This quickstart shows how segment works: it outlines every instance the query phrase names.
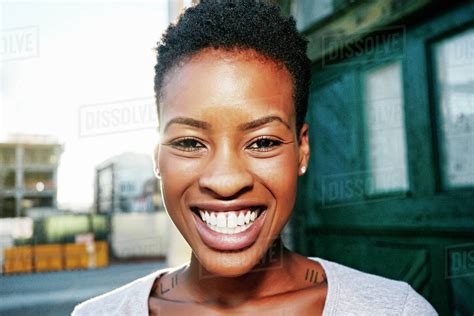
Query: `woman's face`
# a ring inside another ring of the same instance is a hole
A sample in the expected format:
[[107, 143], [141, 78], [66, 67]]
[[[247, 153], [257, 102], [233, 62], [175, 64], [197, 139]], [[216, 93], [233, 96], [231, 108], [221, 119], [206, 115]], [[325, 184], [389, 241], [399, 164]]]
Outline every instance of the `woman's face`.
[[164, 203], [171, 218], [192, 249], [203, 268], [214, 274], [225, 276], [236, 276], [244, 274], [257, 264], [288, 220], [295, 202], [297, 176], [301, 167], [307, 165], [309, 150], [306, 123], [300, 133], [301, 141], [296, 134], [292, 79], [287, 69], [251, 51], [230, 52], [203, 50], [180, 66], [170, 71], [167, 76], [160, 105], [160, 128], [161, 138], [156, 157], [156, 164], [160, 174]]

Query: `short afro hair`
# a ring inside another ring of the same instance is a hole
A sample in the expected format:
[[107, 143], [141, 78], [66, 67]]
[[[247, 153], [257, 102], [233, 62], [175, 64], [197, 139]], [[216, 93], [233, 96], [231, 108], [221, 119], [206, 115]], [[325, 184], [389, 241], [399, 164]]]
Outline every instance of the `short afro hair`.
[[176, 23], [170, 24], [158, 43], [157, 52], [157, 62], [155, 69], [154, 87], [157, 106], [159, 106], [164, 78], [168, 71], [186, 59], [207, 48], [230, 50], [253, 50], [265, 57], [285, 66], [292, 78], [293, 84], [293, 93], [296, 116], [296, 128], [297, 134], [303, 125], [307, 109], [310, 74], [310, 61], [306, 54], [307, 40], [297, 32], [295, 20], [291, 17], [282, 17], [279, 6], [257, 0], [202, 0], [198, 4], [189, 8], [180, 15]]

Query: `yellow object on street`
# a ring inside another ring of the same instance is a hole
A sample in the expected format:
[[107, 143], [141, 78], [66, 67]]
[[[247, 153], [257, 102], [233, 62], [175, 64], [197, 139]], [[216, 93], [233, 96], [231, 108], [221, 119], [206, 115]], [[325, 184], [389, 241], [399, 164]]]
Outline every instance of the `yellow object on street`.
[[3, 275], [19, 273], [42, 272], [66, 270], [89, 269], [105, 267], [109, 265], [109, 253], [107, 241], [96, 241], [98, 242], [84, 243], [54, 244], [50, 244], [31, 246], [25, 246], [9, 247], [4, 249]]
[[38, 245], [34, 247], [34, 267], [36, 272], [58, 271], [63, 269], [63, 256], [62, 245], [58, 244], [52, 244], [48, 245]]
[[68, 270], [81, 269], [89, 269], [89, 253], [88, 255], [86, 244], [65, 244], [63, 249], [64, 257], [64, 269]]
[[99, 241], [94, 243], [95, 253], [95, 267], [103, 267], [108, 266], [109, 262], [108, 242], [104, 241]]
[[33, 248], [30, 246], [19, 246], [17, 247], [10, 247], [4, 249], [4, 260], [3, 273], [8, 274], [23, 273], [32, 272], [33, 268]]

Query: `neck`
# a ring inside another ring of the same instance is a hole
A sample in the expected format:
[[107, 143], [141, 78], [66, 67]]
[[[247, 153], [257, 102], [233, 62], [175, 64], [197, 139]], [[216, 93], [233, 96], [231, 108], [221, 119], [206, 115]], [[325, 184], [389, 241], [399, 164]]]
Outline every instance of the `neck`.
[[[279, 236], [261, 260], [252, 270], [245, 274], [235, 277], [225, 277], [217, 275], [208, 274], [204, 277], [202, 277], [203, 268], [193, 253], [187, 275], [189, 289], [197, 301], [211, 303], [228, 306], [232, 306], [240, 304], [250, 298], [258, 298], [284, 292], [287, 290], [292, 281], [291, 274], [291, 269], [292, 253], [282, 243]], [[280, 249], [276, 255], [274, 249]]]

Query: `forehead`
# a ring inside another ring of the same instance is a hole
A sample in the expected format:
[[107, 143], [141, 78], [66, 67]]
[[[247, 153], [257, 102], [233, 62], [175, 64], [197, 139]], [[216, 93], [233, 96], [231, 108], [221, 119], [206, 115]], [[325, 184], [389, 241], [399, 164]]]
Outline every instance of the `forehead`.
[[188, 59], [169, 71], [165, 78], [160, 103], [160, 116], [163, 120], [170, 116], [183, 115], [201, 116], [207, 113], [226, 115], [236, 111], [242, 113], [247, 111], [249, 116], [259, 113], [266, 114], [270, 111], [286, 116], [290, 122], [294, 119], [294, 103], [292, 78], [286, 67], [251, 50], [243, 51], [227, 51], [211, 49], [206, 49]]

